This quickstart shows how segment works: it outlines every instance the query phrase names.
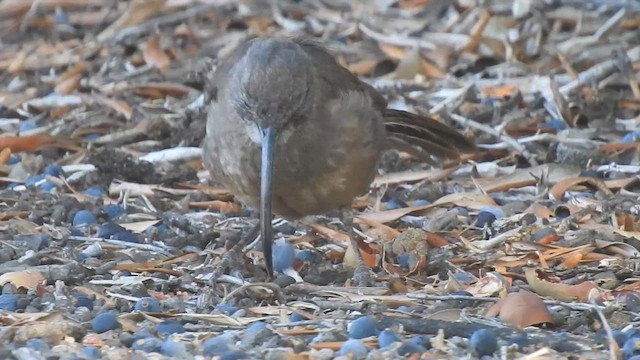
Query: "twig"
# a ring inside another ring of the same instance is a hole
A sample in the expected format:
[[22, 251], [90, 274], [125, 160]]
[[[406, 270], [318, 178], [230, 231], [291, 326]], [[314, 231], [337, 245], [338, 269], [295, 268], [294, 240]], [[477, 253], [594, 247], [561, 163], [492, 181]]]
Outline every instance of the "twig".
[[452, 119], [459, 123], [463, 126], [469, 126], [476, 129], [486, 133], [494, 136], [500, 139], [507, 144], [513, 149], [524, 157], [528, 161], [531, 166], [537, 166], [538, 164], [534, 157], [526, 148], [511, 137], [505, 134], [502, 134], [490, 127], [479, 123], [470, 119], [457, 114], [452, 113], [450, 116]]
[[[601, 81], [612, 74], [618, 69], [618, 65], [619, 59], [615, 58], [603, 62], [592, 67], [579, 74], [577, 79], [572, 81], [571, 82], [560, 87], [560, 92], [565, 95], [571, 94], [584, 84]], [[640, 46], [636, 46], [626, 52], [627, 55], [630, 61], [633, 62], [640, 60]]]
[[118, 246], [125, 248], [133, 248], [151, 251], [154, 251], [166, 256], [172, 256], [173, 254], [162, 248], [154, 245], [129, 242], [120, 240], [99, 238], [90, 237], [82, 236], [69, 236], [69, 239], [72, 240], [88, 242], [102, 242]]
[[618, 349], [617, 343], [613, 336], [612, 330], [608, 322], [601, 309], [596, 304], [594, 299], [590, 299], [590, 304], [594, 305], [593, 309], [597, 314], [606, 333], [609, 346], [609, 356], [610, 360], [617, 360], [616, 352], [617, 347]]

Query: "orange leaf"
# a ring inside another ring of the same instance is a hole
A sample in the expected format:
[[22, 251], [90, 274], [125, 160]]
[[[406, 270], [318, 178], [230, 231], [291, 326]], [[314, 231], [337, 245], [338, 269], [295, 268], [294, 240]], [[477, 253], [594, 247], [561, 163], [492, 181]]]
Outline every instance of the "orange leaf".
[[144, 47], [143, 52], [143, 56], [146, 63], [155, 67], [162, 73], [162, 75], [166, 76], [168, 70], [171, 62], [171, 60], [164, 51], [161, 47], [160, 42], [160, 35], [155, 35], [150, 37]]
[[587, 177], [576, 177], [561, 181], [556, 184], [551, 188], [549, 192], [552, 198], [557, 200], [561, 200], [564, 194], [572, 187], [576, 185], [582, 184], [586, 184], [591, 185], [602, 191], [607, 195], [611, 195], [613, 194], [607, 187], [603, 181], [595, 178]]
[[80, 84], [80, 81], [82, 77], [81, 73], [67, 78], [61, 81], [55, 86], [54, 91], [59, 94], [66, 95], [70, 94], [77, 89]]
[[5, 147], [7, 148], [2, 148], [2, 150], [0, 152], [0, 164], [4, 165], [7, 164], [11, 154], [11, 148]]
[[52, 144], [56, 142], [56, 138], [51, 136], [45, 135], [31, 135], [29, 136], [12, 136], [0, 137], [0, 148], [10, 148], [13, 153], [27, 151], [32, 151], [37, 149], [42, 146]]

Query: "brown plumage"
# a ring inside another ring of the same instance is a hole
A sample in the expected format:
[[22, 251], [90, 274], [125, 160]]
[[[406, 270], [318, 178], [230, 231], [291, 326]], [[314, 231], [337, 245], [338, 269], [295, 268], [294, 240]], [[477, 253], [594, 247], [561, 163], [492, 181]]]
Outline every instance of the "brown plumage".
[[249, 41], [221, 60], [207, 87], [212, 90], [203, 151], [204, 162], [212, 177], [232, 191], [241, 202], [261, 209], [261, 230], [268, 272], [272, 275], [271, 260], [272, 231], [270, 221], [272, 212], [289, 220], [350, 206], [353, 198], [366, 192], [376, 173], [381, 154], [391, 146], [428, 160], [432, 157], [454, 158], [474, 148], [462, 135], [447, 126], [432, 119], [403, 111], [387, 109], [387, 101], [376, 90], [339, 65], [326, 50], [314, 42], [279, 38], [258, 38]]

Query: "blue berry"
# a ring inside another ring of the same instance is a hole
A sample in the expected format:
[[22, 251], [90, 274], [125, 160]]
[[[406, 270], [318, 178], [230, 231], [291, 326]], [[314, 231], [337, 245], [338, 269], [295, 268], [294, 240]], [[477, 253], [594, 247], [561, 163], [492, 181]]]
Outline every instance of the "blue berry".
[[498, 345], [496, 336], [494, 332], [488, 329], [479, 329], [472, 334], [469, 340], [469, 344], [470, 348], [474, 350], [479, 356], [488, 356], [494, 354], [498, 349]]
[[387, 201], [385, 205], [386, 210], [392, 210], [394, 209], [405, 208], [409, 206], [403, 201], [399, 199], [392, 199], [388, 201]]
[[187, 350], [186, 345], [178, 341], [174, 340], [172, 336], [169, 336], [162, 344], [160, 349], [160, 353], [168, 357], [185, 358], [187, 354]]
[[108, 220], [113, 220], [126, 213], [125, 209], [120, 205], [116, 204], [107, 204], [102, 207], [103, 212], [105, 213]]
[[368, 316], [363, 316], [351, 322], [348, 327], [348, 334], [349, 338], [354, 339], [360, 339], [378, 335], [379, 331], [376, 321], [372, 317]]
[[182, 333], [186, 331], [183, 325], [179, 321], [173, 320], [166, 320], [156, 324], [156, 329], [158, 333], [165, 336], [170, 335], [176, 333]]
[[261, 321], [257, 321], [249, 325], [245, 331], [245, 336], [254, 336], [259, 332], [267, 328], [267, 324]]
[[54, 164], [49, 164], [44, 170], [43, 174], [55, 177], [58, 177], [64, 174], [64, 170], [63, 169], [60, 165]]
[[417, 335], [407, 340], [406, 343], [411, 343], [419, 346], [426, 349], [430, 349], [431, 347], [431, 342], [429, 337], [425, 335]]
[[104, 192], [101, 188], [97, 187], [90, 187], [84, 191], [84, 194], [89, 196], [97, 198], [101, 198], [104, 194]]
[[98, 228], [97, 237], [109, 239], [108, 238], [115, 234], [126, 230], [125, 228], [117, 224], [109, 222], [103, 224]]
[[50, 181], [46, 181], [42, 183], [41, 182], [38, 186], [38, 189], [42, 192], [50, 192], [56, 188], [55, 184], [48, 182]]
[[284, 239], [279, 239], [275, 241], [272, 249], [273, 259], [273, 266], [276, 271], [281, 272], [289, 268], [293, 265], [295, 253], [293, 245]]
[[84, 307], [90, 310], [93, 310], [94, 305], [92, 300], [88, 297], [85, 295], [79, 294], [74, 297], [74, 301], [76, 308], [80, 307]]
[[634, 356], [635, 355], [640, 355], [640, 337], [632, 337], [627, 340], [624, 344], [622, 348], [622, 353], [623, 359], [628, 359]]
[[121, 231], [116, 233], [111, 236], [112, 239], [134, 243], [139, 243], [140, 241], [137, 235], [127, 230], [123, 231]]
[[398, 354], [401, 356], [409, 356], [415, 354], [422, 354], [426, 352], [427, 350], [426, 348], [413, 342], [407, 341], [406, 340], [397, 350]]
[[38, 128], [38, 127], [37, 123], [33, 120], [26, 120], [20, 122], [19, 131], [20, 133], [25, 132]]
[[45, 175], [41, 174], [40, 174], [29, 177], [25, 182], [24, 185], [27, 187], [32, 187], [44, 182], [45, 178]]
[[220, 355], [230, 350], [231, 346], [232, 336], [229, 334], [225, 334], [217, 336], [207, 339], [203, 344], [203, 355], [208, 356]]
[[224, 313], [228, 315], [232, 315], [239, 310], [239, 308], [225, 303], [221, 303], [217, 305], [216, 304], [215, 310], [221, 313]]
[[20, 162], [21, 161], [19, 157], [18, 157], [13, 154], [11, 154], [7, 162], [7, 165], [14, 165]]
[[154, 298], [150, 297], [144, 297], [142, 298], [141, 298], [136, 302], [134, 306], [134, 310], [144, 312], [160, 312], [161, 310], [159, 302]]
[[92, 330], [98, 334], [113, 330], [119, 327], [119, 323], [118, 322], [117, 317], [114, 313], [110, 312], [104, 312], [97, 315], [92, 321]]
[[637, 142], [640, 141], [640, 129], [632, 132], [628, 133], [623, 137], [622, 142], [625, 143]]
[[366, 358], [368, 351], [365, 345], [361, 340], [357, 339], [349, 339], [343, 343], [338, 353], [341, 356], [346, 356], [350, 355], [350, 359], [362, 359]]
[[396, 342], [398, 342], [402, 341], [400, 337], [394, 331], [388, 329], [382, 330], [378, 336], [378, 338], [379, 347], [384, 348], [393, 344]]
[[311, 261], [315, 256], [314, 252], [309, 250], [303, 250], [296, 253], [296, 258], [300, 259], [299, 260], [307, 262], [307, 261]]
[[476, 222], [476, 226], [479, 228], [483, 228], [486, 226], [490, 226], [495, 222], [496, 218], [496, 217], [493, 213], [486, 211], [480, 211], [477, 216]]
[[308, 320], [308, 318], [301, 315], [296, 312], [293, 312], [290, 316], [290, 321], [293, 322], [299, 322]]
[[251, 359], [245, 352], [237, 350], [233, 350], [226, 352], [218, 357], [218, 360], [240, 360]]
[[2, 294], [4, 295], [0, 295], [0, 310], [14, 312], [17, 310], [18, 306], [18, 295], [12, 294]]
[[26, 346], [34, 350], [41, 352], [45, 352], [49, 350], [50, 346], [44, 339], [40, 338], [34, 338], [27, 340], [26, 345]]
[[155, 337], [147, 337], [149, 338], [139, 339], [133, 342], [132, 349], [135, 350], [140, 350], [148, 353], [153, 352], [159, 352], [162, 346], [163, 342], [159, 339]]
[[93, 225], [97, 222], [95, 217], [90, 211], [86, 210], [79, 210], [75, 215], [72, 222], [73, 226], [78, 228], [83, 227], [85, 227]]
[[413, 206], [423, 206], [428, 205], [432, 202], [427, 201], [429, 200], [422, 199], [418, 199], [413, 202]]
[[542, 127], [558, 130], [562, 130], [566, 129], [567, 125], [566, 125], [565, 121], [555, 118], [545, 122]]
[[95, 346], [86, 346], [81, 350], [80, 354], [89, 359], [101, 359], [102, 355], [100, 349]]
[[405, 253], [401, 255], [400, 255], [398, 259], [398, 262], [401, 267], [408, 269], [410, 266], [410, 262], [411, 254], [409, 253]]

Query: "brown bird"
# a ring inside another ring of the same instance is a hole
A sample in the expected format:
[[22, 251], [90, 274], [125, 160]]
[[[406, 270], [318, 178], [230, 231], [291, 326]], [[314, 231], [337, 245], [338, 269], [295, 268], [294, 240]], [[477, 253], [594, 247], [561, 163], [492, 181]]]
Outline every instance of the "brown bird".
[[219, 62], [214, 74], [207, 79], [210, 99], [203, 153], [204, 163], [212, 178], [225, 186], [242, 202], [260, 209], [260, 231], [268, 274], [273, 278], [272, 257], [272, 217], [274, 213], [286, 219], [294, 219], [350, 207], [352, 200], [367, 191], [375, 175], [383, 151], [393, 147], [431, 161], [432, 157], [457, 158], [460, 151], [469, 151], [474, 147], [458, 132], [435, 120], [403, 111], [387, 109], [387, 102], [376, 90], [339, 65], [328, 51], [313, 41], [281, 38], [257, 38], [246, 42]]

